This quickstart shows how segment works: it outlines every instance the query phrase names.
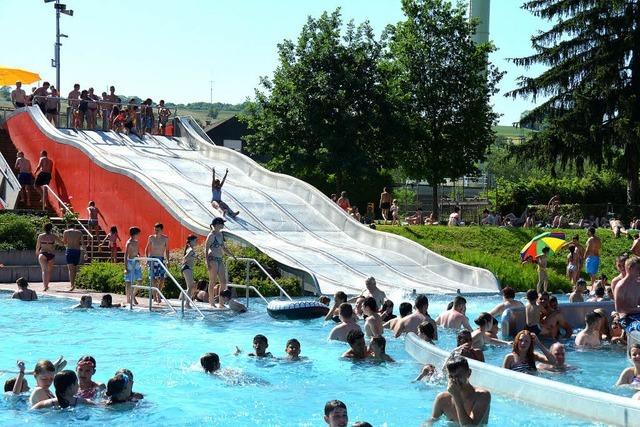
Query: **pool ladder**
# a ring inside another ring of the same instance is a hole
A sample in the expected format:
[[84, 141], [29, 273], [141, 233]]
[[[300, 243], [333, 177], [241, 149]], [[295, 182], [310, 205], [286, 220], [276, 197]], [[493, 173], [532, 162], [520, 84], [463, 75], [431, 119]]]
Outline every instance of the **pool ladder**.
[[[164, 271], [166, 275], [175, 286], [179, 289], [181, 296], [181, 313], [184, 317], [185, 309], [185, 302], [189, 303], [191, 308], [195, 309], [201, 318], [205, 318], [204, 314], [201, 311], [196, 305], [187, 293], [185, 289], [181, 287], [181, 286], [162, 261], [156, 258], [144, 257], [136, 257], [135, 261], [145, 261], [152, 264], [149, 268], [153, 268], [153, 263], [157, 263]], [[177, 314], [177, 312], [173, 306], [158, 288], [153, 286], [135, 285], [132, 284], [132, 289], [143, 289], [148, 291], [149, 295], [149, 310], [152, 311], [153, 297], [153, 292], [157, 292], [166, 305], [175, 313]], [[130, 309], [133, 309], [133, 298], [131, 298], [130, 304]]]
[[[255, 286], [249, 285], [250, 269], [252, 264], [259, 268], [267, 277], [280, 291], [280, 297], [285, 297], [289, 300], [293, 300], [290, 296], [273, 277], [256, 259], [252, 258], [237, 257], [233, 260], [245, 263], [245, 285], [228, 283], [226, 286], [239, 289], [245, 289], [246, 304], [247, 310], [249, 307], [249, 301], [250, 291], [254, 291], [267, 305], [268, 301]], [[227, 282], [229, 282], [228, 277], [229, 267], [228, 265], [230, 258], [227, 258], [225, 264], [226, 268]]]

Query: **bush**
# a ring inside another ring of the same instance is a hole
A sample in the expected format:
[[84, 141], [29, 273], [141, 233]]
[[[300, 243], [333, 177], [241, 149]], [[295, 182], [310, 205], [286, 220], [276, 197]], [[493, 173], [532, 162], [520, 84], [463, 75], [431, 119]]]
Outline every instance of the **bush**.
[[0, 250], [14, 250], [35, 249], [37, 236], [43, 225], [47, 220], [46, 218], [27, 215], [19, 215], [11, 213], [0, 214]]
[[95, 262], [88, 263], [80, 266], [76, 279], [76, 286], [85, 289], [90, 289], [101, 292], [125, 294], [124, 277], [124, 265], [119, 263]]
[[497, 189], [489, 191], [487, 195], [494, 207], [503, 213], [514, 212], [517, 216], [529, 205], [546, 205], [551, 198], [556, 194], [560, 195], [561, 203], [568, 204], [590, 205], [597, 204], [625, 204], [626, 198], [626, 183], [620, 176], [612, 172], [591, 173], [582, 178], [575, 177], [571, 178], [554, 179], [550, 177], [542, 178], [530, 178], [513, 181], [498, 180]]

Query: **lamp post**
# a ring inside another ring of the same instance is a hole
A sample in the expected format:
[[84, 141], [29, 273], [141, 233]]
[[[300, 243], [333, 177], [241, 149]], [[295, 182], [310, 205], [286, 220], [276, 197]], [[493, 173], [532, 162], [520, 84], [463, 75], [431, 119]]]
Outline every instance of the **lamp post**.
[[59, 93], [61, 93], [60, 80], [60, 46], [62, 45], [60, 41], [61, 38], [67, 38], [68, 36], [60, 33], [60, 15], [63, 14], [70, 16], [73, 16], [73, 10], [67, 10], [65, 4], [60, 3], [60, 0], [44, 0], [45, 3], [55, 2], [54, 7], [56, 14], [56, 41], [54, 47], [54, 59], [52, 59], [52, 67], [56, 67], [56, 87]]

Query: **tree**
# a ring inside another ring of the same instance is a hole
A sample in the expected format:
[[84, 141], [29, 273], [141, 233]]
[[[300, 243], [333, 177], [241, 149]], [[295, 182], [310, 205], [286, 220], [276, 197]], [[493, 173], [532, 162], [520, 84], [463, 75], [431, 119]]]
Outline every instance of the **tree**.
[[407, 19], [388, 29], [390, 44], [390, 54], [386, 66], [390, 80], [388, 84], [393, 100], [398, 132], [397, 136], [396, 153], [408, 175], [417, 180], [426, 179], [433, 188], [433, 213], [438, 214], [438, 185], [444, 183], [446, 178], [457, 178], [475, 171], [477, 162], [483, 160], [487, 149], [493, 142], [495, 137], [492, 127], [496, 122], [498, 115], [491, 110], [490, 97], [497, 92], [496, 86], [503, 74], [488, 62], [488, 54], [495, 49], [489, 44], [476, 44], [471, 40], [478, 22], [469, 22], [465, 15], [465, 7], [460, 3], [453, 5], [448, 0], [403, 0], [402, 6]]
[[[574, 162], [579, 172], [587, 160], [599, 168], [604, 164], [618, 164], [627, 178], [627, 203], [636, 203], [638, 195], [638, 175], [640, 164], [640, 11], [640, 0], [529, 0], [522, 7], [537, 16], [555, 22], [550, 29], [538, 33], [531, 38], [535, 53], [529, 56], [512, 60], [518, 65], [528, 67], [534, 64], [544, 64], [550, 68], [536, 77], [520, 76], [518, 88], [506, 95], [528, 97], [549, 96], [548, 100], [530, 112], [523, 121], [546, 121], [547, 125], [530, 151], [524, 151], [525, 155], [546, 156], [553, 165], [558, 160], [562, 163]], [[544, 152], [551, 146], [540, 141], [552, 143], [553, 152]]]
[[379, 64], [383, 51], [383, 44], [374, 38], [373, 30], [367, 22], [357, 26], [351, 21], [342, 35], [340, 8], [330, 14], [324, 12], [319, 19], [309, 17], [296, 42], [285, 40], [278, 45], [279, 63], [271, 79], [263, 77], [252, 101], [241, 119], [247, 123], [250, 134], [246, 136], [246, 149], [251, 154], [268, 158], [267, 167], [276, 171], [293, 175], [319, 186], [338, 192], [346, 187], [378, 177], [381, 168], [389, 163], [389, 158], [385, 156], [385, 118], [389, 115], [380, 76]]

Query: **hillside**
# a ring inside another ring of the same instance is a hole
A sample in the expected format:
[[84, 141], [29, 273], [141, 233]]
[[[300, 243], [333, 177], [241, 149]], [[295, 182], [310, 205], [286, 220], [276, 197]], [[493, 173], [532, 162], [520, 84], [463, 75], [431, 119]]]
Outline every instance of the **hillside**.
[[[464, 227], [426, 226], [379, 226], [378, 230], [404, 236], [444, 256], [463, 263], [488, 269], [496, 275], [503, 287], [508, 285], [520, 291], [525, 291], [530, 288], [535, 288], [537, 281], [535, 266], [531, 264], [521, 265], [519, 252], [530, 239], [546, 230], [534, 229], [470, 226]], [[603, 240], [603, 250], [600, 271], [610, 279], [617, 275], [614, 262], [616, 256], [630, 248], [632, 241], [625, 238], [615, 239], [610, 230], [599, 229], [597, 235]], [[560, 290], [567, 292], [572, 288], [565, 275], [567, 250], [550, 257], [549, 266], [550, 289], [556, 291]], [[587, 238], [585, 230], [558, 230], [565, 232], [567, 240], [577, 233], [581, 243], [585, 244]], [[583, 277], [588, 278], [584, 272]]]

